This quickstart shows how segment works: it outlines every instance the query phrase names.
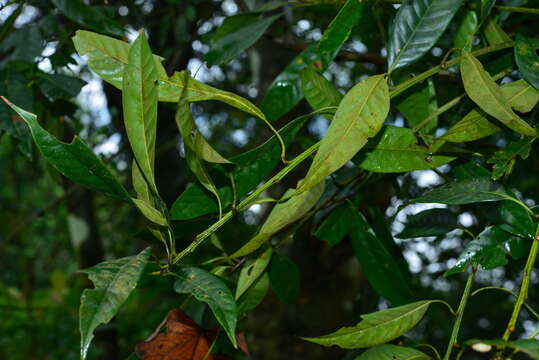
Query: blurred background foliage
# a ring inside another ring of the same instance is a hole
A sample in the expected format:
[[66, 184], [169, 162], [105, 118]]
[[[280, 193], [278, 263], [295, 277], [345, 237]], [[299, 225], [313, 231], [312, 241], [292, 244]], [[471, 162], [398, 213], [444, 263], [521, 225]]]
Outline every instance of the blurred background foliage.
[[[146, 29], [153, 52], [163, 56], [168, 74], [188, 68], [197, 80], [240, 94], [259, 104], [271, 82], [297, 54], [319, 38], [338, 11], [340, 2], [312, 0], [287, 3], [257, 0], [43, 0], [0, 1], [0, 94], [27, 110], [37, 114], [48, 131], [68, 142], [76, 133], [110, 165], [124, 182], [129, 182], [131, 157], [121, 116], [121, 93], [88, 70], [85, 59], [77, 56], [71, 38], [77, 29], [86, 29], [131, 40], [140, 28]], [[4, 104], [0, 104], [0, 265], [0, 359], [76, 359], [78, 355], [78, 309], [81, 290], [91, 284], [77, 270], [107, 260], [134, 254], [151, 241], [141, 216], [124, 203], [87, 190], [63, 178], [37, 154], [26, 127]], [[331, 248], [314, 234], [326, 214], [321, 213], [303, 225], [283, 249], [297, 264], [301, 272], [300, 296], [291, 304], [285, 304], [271, 293], [241, 324], [254, 359], [326, 359], [349, 358], [351, 354], [337, 348], [325, 348], [299, 340], [298, 336], [318, 335], [359, 320], [359, 314], [389, 306], [369, 285], [347, 240]], [[457, 225], [437, 236], [395, 240], [410, 269], [415, 295], [419, 298], [442, 298], [456, 305], [465, 281], [463, 274], [445, 278], [441, 275], [452, 265], [468, 239], [467, 230], [476, 234], [496, 220], [497, 208], [491, 205], [447, 207], [437, 215]], [[170, 282], [147, 277], [112, 323], [99, 328], [89, 356], [94, 359], [120, 359], [128, 357], [136, 344], [147, 337], [170, 309], [180, 305]], [[385, 72], [388, 23], [398, 8], [388, 1], [371, 1], [366, 15], [324, 74], [343, 92], [367, 75]], [[405, 200], [416, 197], [454, 171], [459, 162], [436, 169], [399, 174], [378, 174], [361, 186], [361, 209], [370, 222], [397, 234], [401, 232], [408, 217], [428, 208], [423, 205], [412, 205], [384, 224]], [[249, 115], [214, 101], [193, 104], [195, 122], [208, 141], [226, 158], [252, 148], [272, 136], [266, 127]], [[195, 178], [186, 167], [181, 140], [174, 122], [175, 104], [159, 103], [156, 173], [160, 193], [169, 206]], [[220, 34], [217, 30], [226, 18], [251, 11], [265, 5], [269, 14], [282, 14], [255, 45], [225, 65], [206, 66], [205, 56]], [[506, 324], [513, 303], [509, 295], [485, 291], [470, 300], [462, 331], [462, 338], [496, 338]], [[512, 175], [503, 181], [517, 189], [531, 206], [539, 196], [539, 159], [535, 155], [516, 163]], [[434, 306], [426, 320], [410, 334], [414, 340], [444, 346], [451, 327], [446, 312]], [[237, 216], [217, 233], [224, 238], [245, 241], [270, 208], [262, 203]], [[515, 288], [524, 260], [510, 258], [508, 266], [478, 273], [477, 283]], [[397, 74], [405, 77], [437, 65], [452, 46], [457, 25], [454, 21], [433, 50], [416, 64]], [[539, 16], [494, 10], [492, 16], [496, 16], [508, 33], [523, 32], [529, 35], [539, 34]], [[315, 116], [301, 131], [289, 151], [296, 154], [324, 134], [329, 122], [322, 116]], [[439, 105], [463, 92], [457, 74], [447, 71], [434, 78]], [[175, 231], [183, 246], [215, 220], [214, 215], [175, 223]], [[504, 132], [469, 145], [491, 154], [513, 139]], [[473, 106], [466, 100], [455, 111], [444, 114], [439, 120], [441, 130], [446, 129]], [[303, 165], [268, 193], [275, 198], [299, 180], [306, 170]], [[504, 59], [512, 58], [511, 51], [500, 51], [485, 60], [487, 67], [505, 69]], [[304, 101], [274, 124], [278, 129], [295, 117], [311, 111]], [[532, 333], [537, 324], [529, 319], [520, 323], [519, 333]], [[534, 1], [510, 0], [497, 2], [504, 5], [532, 6]], [[387, 122], [402, 126], [405, 121], [400, 113], [392, 112]], [[201, 258], [215, 250], [211, 244], [197, 250]], [[536, 303], [536, 286], [531, 286], [530, 302]], [[477, 36], [476, 44], [486, 44], [485, 37]], [[194, 304], [190, 314], [199, 312]], [[536, 108], [530, 116], [538, 118]]]

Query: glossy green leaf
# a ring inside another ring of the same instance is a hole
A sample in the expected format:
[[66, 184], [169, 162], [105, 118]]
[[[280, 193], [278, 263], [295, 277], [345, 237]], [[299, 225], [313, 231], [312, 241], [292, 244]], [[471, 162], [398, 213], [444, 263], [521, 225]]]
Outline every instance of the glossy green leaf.
[[459, 49], [463, 49], [469, 51], [471, 50], [475, 34], [478, 29], [478, 18], [476, 12], [472, 10], [467, 10], [464, 15], [457, 30], [454, 40], [454, 48]]
[[411, 64], [420, 58], [435, 45], [438, 40], [447, 27], [449, 23], [460, 7], [462, 0], [449, 1], [443, 0], [410, 0], [404, 2], [400, 7], [390, 27], [390, 34], [388, 48], [388, 67], [392, 70]]
[[238, 318], [242, 318], [251, 310], [258, 306], [262, 302], [269, 290], [270, 284], [269, 274], [265, 272], [253, 283], [241, 297], [237, 300], [238, 304], [237, 308]]
[[310, 210], [314, 207], [324, 192], [325, 186], [325, 182], [321, 182], [310, 190], [297, 194], [297, 190], [293, 189], [288, 189], [283, 195], [281, 200], [286, 200], [276, 204], [259, 230], [259, 232], [231, 256], [233, 258], [247, 255], [255, 251], [270, 239], [273, 235], [281, 230], [285, 227], [299, 220]]
[[423, 134], [425, 133], [429, 133], [437, 128], [438, 122], [437, 117], [433, 117], [427, 124], [423, 123], [432, 113], [436, 111], [438, 107], [436, 97], [436, 92], [434, 86], [434, 82], [429, 78], [425, 83], [419, 86], [415, 86], [412, 91], [400, 96], [397, 100], [396, 105], [397, 109], [403, 114], [409, 124], [413, 127], [420, 126], [419, 132]]
[[411, 348], [389, 344], [383, 344], [369, 349], [356, 358], [354, 360], [389, 360], [387, 359], [396, 360], [428, 360], [432, 358], [418, 350]]
[[136, 256], [126, 257], [114, 260], [103, 262], [88, 269], [81, 270], [81, 272], [88, 274], [89, 279], [94, 283], [95, 289], [85, 289], [82, 294], [79, 315], [81, 339], [81, 358], [85, 359], [87, 354], [88, 348], [93, 338], [93, 332], [99, 325], [108, 323], [116, 314], [132, 292], [136, 287], [139, 280], [151, 254], [151, 248], [147, 248]]
[[154, 173], [155, 149], [158, 93], [156, 84], [157, 80], [157, 74], [153, 56], [144, 32], [141, 32], [129, 50], [128, 57], [128, 63], [124, 70], [123, 79], [123, 89], [122, 94], [124, 121], [127, 135], [139, 169], [145, 180], [153, 193], [157, 195], [157, 188], [155, 184]]
[[472, 347], [472, 349], [476, 350], [478, 345], [487, 345], [494, 346], [498, 348], [506, 348], [508, 347], [517, 351], [517, 352], [521, 352], [527, 355], [533, 359], [539, 359], [539, 340], [535, 339], [521, 339], [513, 341], [505, 341], [501, 339], [485, 340], [479, 340], [473, 339], [465, 342], [465, 345]]
[[168, 222], [164, 216], [157, 210], [145, 200], [132, 198], [133, 202], [143, 215], [150, 221], [158, 225], [163, 226], [167, 226]]
[[479, 202], [498, 201], [512, 199], [506, 192], [502, 185], [494, 182], [489, 177], [479, 177], [460, 180], [458, 180], [447, 183], [427, 193], [419, 198], [413, 201], [417, 203], [440, 203], [450, 205], [457, 205], [475, 203]]
[[500, 201], [498, 209], [499, 215], [501, 222], [510, 226], [508, 227], [502, 226], [503, 229], [512, 233], [532, 240], [535, 236], [535, 223], [528, 211], [518, 204], [512, 201]]
[[375, 291], [393, 304], [398, 305], [404, 304], [414, 299], [414, 297], [406, 277], [400, 270], [399, 266], [388, 250], [369, 225], [361, 213], [359, 212], [349, 203], [350, 210], [354, 213], [351, 236], [353, 250], [361, 265], [362, 271]]
[[300, 290], [300, 279], [301, 277], [299, 269], [295, 263], [288, 257], [284, 255], [276, 253], [272, 258], [269, 269], [269, 277], [272, 288], [281, 301], [288, 303], [293, 303], [295, 299], [299, 296]]
[[441, 236], [459, 227], [458, 219], [458, 215], [448, 209], [440, 208], [431, 209], [425, 210], [414, 215], [408, 216], [404, 228], [396, 237], [403, 239], [418, 237]]
[[448, 129], [448, 130], [441, 138], [442, 140], [452, 142], [467, 142], [472, 141], [486, 137], [500, 131], [500, 128], [487, 120], [487, 115], [482, 109], [473, 109], [460, 120]]
[[59, 11], [71, 20], [78, 24], [92, 29], [99, 32], [108, 33], [108, 34], [122, 36], [123, 34], [123, 28], [113, 20], [105, 15], [94, 6], [87, 5], [83, 0], [52, 0], [51, 1]]
[[327, 132], [322, 141], [304, 181], [299, 188], [300, 192], [308, 190], [344, 165], [367, 143], [368, 139], [376, 135], [381, 128], [389, 110], [389, 90], [386, 80], [383, 75], [378, 75], [367, 78], [354, 86], [344, 97], [340, 104]]
[[525, 80], [518, 80], [502, 85], [501, 89], [504, 96], [515, 110], [523, 113], [530, 112], [535, 106], [539, 100], [539, 91], [532, 86]]
[[210, 51], [206, 54], [205, 58], [209, 65], [219, 65], [224, 64], [235, 58], [243, 51], [251, 46], [264, 34], [271, 24], [277, 20], [282, 14], [277, 14], [257, 21], [249, 24], [218, 38], [210, 48]]
[[253, 259], [249, 259], [243, 266], [238, 279], [235, 295], [235, 300], [239, 299], [260, 276], [264, 272], [270, 261], [272, 256], [272, 248], [270, 247], [259, 256]]
[[126, 191], [111, 172], [86, 144], [76, 137], [68, 144], [59, 141], [42, 128], [38, 122], [36, 115], [30, 113], [18, 107], [2, 97], [3, 100], [27, 123], [29, 127], [36, 145], [39, 149], [46, 160], [62, 174], [75, 182], [94, 190], [103, 192], [112, 196], [129, 202], [129, 196]]
[[346, 42], [350, 35], [353, 27], [358, 24], [362, 17], [365, 4], [365, 1], [359, 0], [348, 0], [341, 8], [336, 17], [332, 21], [328, 27], [324, 32], [319, 42], [318, 47], [322, 53], [331, 53], [339, 49]]
[[221, 325], [228, 336], [233, 345], [237, 347], [235, 332], [237, 320], [237, 310], [233, 295], [229, 289], [220, 278], [199, 268], [190, 266], [181, 266], [175, 272], [175, 276], [179, 278], [174, 284], [174, 291], [181, 294], [190, 294], [196, 299], [202, 302], [207, 303], [218, 321]]
[[51, 102], [60, 99], [70, 99], [77, 96], [84, 85], [86, 85], [86, 82], [78, 78], [73, 77], [60, 74], [49, 74], [43, 73], [38, 75], [41, 80], [39, 85], [42, 92]]
[[[308, 67], [301, 71], [301, 75], [302, 89], [306, 99], [310, 106], [315, 110], [317, 110], [328, 107], [337, 107], [342, 99], [344, 97], [339, 90], [321, 74], [312, 67]], [[324, 115], [331, 120], [332, 116]]]
[[515, 58], [518, 68], [523, 78], [527, 81], [537, 90], [539, 90], [539, 57], [536, 52], [539, 47], [539, 40], [534, 38], [530, 38], [519, 34], [516, 39], [514, 50]]
[[518, 157], [525, 159], [529, 156], [533, 139], [528, 138], [524, 138], [520, 140], [511, 142], [503, 148], [495, 152], [493, 156], [486, 161], [493, 164], [492, 179], [498, 179], [505, 175], [511, 173], [514, 163]]
[[325, 346], [329, 346], [336, 345], [342, 348], [349, 349], [353, 349], [369, 347], [385, 343], [398, 337], [415, 327], [423, 317], [426, 311], [431, 304], [437, 301], [429, 300], [424, 300], [397, 307], [361, 316], [362, 321], [355, 326], [349, 327], [344, 327], [333, 333], [313, 338], [302, 338], [305, 340]]
[[480, 62], [467, 51], [462, 51], [462, 58], [460, 67], [462, 78], [466, 92], [471, 99], [483, 110], [503, 123], [510, 128], [525, 135], [533, 136], [537, 133], [535, 129], [513, 112], [510, 104], [504, 96], [499, 87], [484, 69]]
[[354, 213], [346, 203], [333, 209], [326, 219], [321, 224], [315, 234], [318, 238], [327, 242], [330, 248], [340, 243], [344, 238], [347, 235], [351, 232], [354, 218]]
[[400, 172], [406, 172], [410, 171], [436, 168], [455, 159], [455, 157], [434, 154], [426, 147], [418, 144], [418, 140], [414, 134], [412, 129], [387, 125], [382, 129], [378, 135], [367, 143], [359, 155], [354, 158], [354, 162], [361, 168], [373, 172], [385, 173]]
[[489, 45], [497, 45], [506, 42], [511, 41], [511, 39], [498, 23], [495, 18], [490, 18], [484, 27], [483, 32], [486, 38]]
[[[236, 188], [237, 197], [241, 198], [259, 184], [277, 165], [280, 160], [280, 149], [278, 140], [274, 136], [258, 147], [232, 158], [231, 161], [237, 165], [233, 172]], [[206, 192], [200, 184], [195, 184], [188, 187], [176, 200], [173, 204], [171, 210], [171, 218], [174, 220], [182, 220], [194, 218], [218, 211], [218, 205], [214, 199]], [[308, 118], [305, 117], [296, 119], [285, 126], [279, 132], [286, 146], [290, 144], [301, 127]], [[229, 206], [232, 202], [233, 195], [230, 185], [218, 189], [223, 208]]]

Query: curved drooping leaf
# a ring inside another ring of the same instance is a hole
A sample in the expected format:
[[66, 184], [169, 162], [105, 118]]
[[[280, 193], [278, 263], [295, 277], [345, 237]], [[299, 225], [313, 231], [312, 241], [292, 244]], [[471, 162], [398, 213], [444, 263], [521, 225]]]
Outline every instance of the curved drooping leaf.
[[390, 344], [383, 344], [385, 345], [380, 345], [367, 350], [359, 356], [354, 359], [357, 360], [386, 360], [390, 359], [395, 360], [428, 360], [432, 358], [416, 349]]
[[85, 289], [82, 294], [79, 315], [81, 339], [81, 358], [85, 359], [87, 354], [88, 348], [93, 338], [93, 332], [99, 325], [108, 323], [116, 314], [122, 305], [131, 293], [136, 287], [139, 280], [151, 254], [151, 248], [147, 248], [137, 255], [103, 262], [81, 272], [88, 274], [89, 279], [94, 283], [95, 289]]
[[60, 12], [73, 21], [78, 24], [92, 29], [101, 32], [113, 35], [122, 36], [124, 32], [121, 26], [112, 19], [105, 15], [95, 7], [87, 5], [84, 1], [80, 0], [50, 0]]
[[528, 136], [533, 136], [537, 134], [535, 129], [513, 112], [510, 104], [504, 96], [499, 87], [485, 70], [479, 61], [468, 52], [463, 50], [460, 67], [462, 78], [467, 95], [483, 110], [500, 121], [513, 130]]
[[271, 24], [277, 20], [282, 14], [278, 14], [266, 18], [260, 19], [243, 27], [237, 28], [215, 41], [210, 48], [210, 51], [206, 54], [205, 59], [209, 65], [219, 65], [224, 64], [235, 58], [243, 51], [252, 45], [261, 37]]
[[472, 141], [489, 136], [501, 130], [499, 127], [487, 120], [487, 115], [482, 109], [473, 109], [460, 120], [448, 129], [448, 130], [441, 138], [442, 140], [452, 142], [467, 142]]
[[501, 27], [497, 22], [495, 18], [490, 18], [484, 27], [483, 32], [486, 38], [489, 45], [497, 45], [506, 42], [511, 41], [511, 38], [507, 34]]
[[[277, 165], [280, 160], [280, 149], [278, 139], [274, 136], [258, 147], [232, 158], [231, 161], [237, 165], [233, 172], [233, 176], [235, 181], [237, 198], [241, 198], [260, 183]], [[214, 199], [206, 192], [200, 184], [193, 184], [186, 189], [176, 200], [173, 204], [171, 210], [171, 218], [174, 220], [184, 220], [194, 218], [218, 211], [218, 205]], [[307, 119], [307, 117], [297, 119], [285, 125], [279, 132], [286, 146], [290, 144], [301, 127]], [[218, 189], [223, 208], [229, 206], [232, 202], [233, 197], [231, 185], [227, 185]]]
[[410, 64], [414, 62], [424, 55], [438, 40], [461, 5], [462, 0], [449, 1], [443, 0], [409, 0], [404, 2], [399, 9], [390, 27], [390, 34], [388, 48], [388, 66], [390, 71]]
[[237, 347], [235, 332], [237, 320], [237, 310], [233, 295], [223, 281], [216, 276], [200, 268], [189, 266], [183, 266], [174, 271], [175, 276], [179, 278], [174, 285], [174, 291], [181, 294], [190, 294], [198, 300], [202, 302], [207, 303], [218, 321], [222, 326], [233, 345]]
[[322, 53], [331, 53], [339, 49], [346, 41], [350, 35], [352, 28], [361, 20], [363, 13], [363, 9], [365, 5], [365, 1], [359, 0], [347, 0], [345, 4], [342, 6], [337, 15], [332, 21], [328, 27], [324, 32], [319, 42], [318, 47]]
[[476, 12], [472, 10], [467, 10], [457, 30], [454, 41], [454, 48], [459, 49], [463, 49], [469, 51], [471, 50], [475, 34], [478, 29], [478, 18]]
[[455, 157], [434, 154], [427, 148], [418, 144], [418, 140], [415, 136], [412, 129], [387, 125], [380, 132], [377, 136], [368, 142], [358, 155], [354, 158], [354, 162], [360, 167], [368, 171], [382, 173], [403, 172], [435, 168], [447, 163], [455, 159]]
[[511, 172], [515, 161], [517, 157], [525, 159], [529, 156], [531, 149], [531, 145], [534, 139], [532, 138], [524, 138], [517, 141], [510, 142], [507, 146], [495, 152], [492, 157], [487, 160], [488, 163], [494, 163], [492, 177], [494, 179], [498, 179]]
[[344, 97], [340, 104], [327, 132], [323, 139], [306, 176], [298, 191], [302, 192], [311, 188], [344, 165], [367, 143], [368, 139], [376, 135], [381, 128], [389, 110], [389, 90], [386, 80], [383, 75], [377, 75], [368, 78], [355, 85]]
[[395, 237], [403, 239], [418, 237], [424, 237], [444, 235], [453, 230], [459, 227], [458, 216], [452, 210], [441, 208], [430, 209], [425, 210], [414, 215], [408, 216], [404, 229]]
[[235, 295], [235, 300], [239, 299], [242, 295], [261, 275], [264, 271], [268, 265], [271, 259], [272, 255], [272, 248], [270, 247], [265, 251], [261, 255], [254, 259], [249, 259], [243, 266], [238, 279]]
[[351, 232], [354, 221], [354, 216], [353, 210], [346, 203], [333, 209], [327, 218], [322, 223], [316, 231], [315, 236], [322, 240], [326, 241], [330, 248], [340, 243], [344, 238], [347, 235]]
[[126, 191], [111, 172], [86, 144], [76, 136], [70, 144], [59, 141], [40, 126], [35, 115], [24, 110], [18, 107], [3, 97], [2, 98], [28, 125], [35, 143], [41, 152], [44, 158], [55, 168], [66, 177], [88, 188], [105, 193], [114, 197], [130, 202], [130, 198]]
[[348, 204], [350, 210], [354, 215], [351, 227], [351, 237], [353, 250], [361, 265], [362, 271], [375, 291], [394, 305], [400, 305], [412, 301], [414, 297], [406, 277], [401, 271], [397, 262], [389, 252], [382, 241], [372, 229], [362, 214], [349, 203]]
[[315, 111], [326, 107], [334, 106], [334, 107], [338, 106], [343, 97], [343, 96], [339, 90], [321, 74], [312, 67], [308, 67], [301, 71], [301, 75], [302, 89], [306, 99], [309, 104]]
[[243, 318], [247, 312], [253, 309], [259, 305], [262, 301], [266, 295], [269, 289], [270, 285], [269, 275], [266, 271], [257, 279], [237, 301], [237, 308], [238, 318]]
[[430, 77], [424, 84], [414, 87], [412, 92], [407, 92], [407, 94], [399, 96], [396, 102], [396, 107], [404, 116], [409, 124], [415, 129], [419, 127], [418, 131], [422, 134], [426, 134], [436, 129], [438, 124], [438, 118], [434, 117], [426, 123], [423, 122], [437, 110], [438, 106], [436, 98], [436, 92], [433, 81]]
[[290, 258], [284, 255], [276, 253], [273, 257], [268, 272], [271, 285], [272, 288], [282, 302], [293, 303], [295, 299], [299, 296], [301, 275], [298, 267]]
[[140, 211], [147, 219], [156, 224], [162, 226], [167, 226], [168, 222], [166, 218], [157, 210], [145, 200], [132, 198], [133, 202]]
[[487, 351], [480, 351], [483, 352], [487, 352], [491, 350], [487, 346], [494, 346], [498, 348], [505, 348], [509, 347], [517, 351], [517, 352], [521, 352], [527, 355], [533, 359], [539, 359], [539, 340], [535, 339], [521, 339], [513, 341], [505, 341], [501, 339], [487, 340], [479, 340], [473, 339], [465, 342], [465, 345], [470, 346], [475, 350], [478, 351], [477, 345], [483, 344], [487, 347], [482, 346], [481, 349], [485, 349]]
[[276, 204], [259, 230], [259, 232], [231, 256], [233, 258], [247, 255], [255, 251], [272, 237], [271, 236], [283, 229], [285, 227], [301, 219], [318, 201], [324, 192], [325, 186], [325, 182], [320, 182], [313, 188], [300, 193], [294, 189], [289, 189], [283, 194], [282, 199], [285, 202], [280, 202]]
[[536, 89], [526, 81], [521, 79], [513, 82], [507, 83], [501, 86], [501, 90], [504, 97], [508, 100], [510, 104], [515, 110], [523, 113], [530, 112], [535, 106], [539, 100], [539, 90]]
[[477, 177], [461, 180], [456, 180], [445, 184], [427, 193], [419, 198], [413, 201], [417, 203], [440, 203], [450, 205], [458, 205], [482, 202], [508, 200], [514, 199], [505, 191], [502, 185], [496, 183], [487, 177]]
[[333, 333], [318, 337], [302, 338], [305, 340], [325, 346], [329, 346], [336, 345], [342, 348], [349, 349], [353, 349], [369, 347], [385, 343], [402, 335], [416, 326], [418, 322], [422, 319], [426, 311], [431, 304], [438, 301], [434, 300], [425, 300], [360, 316], [363, 320], [355, 326], [349, 327], [344, 327]]
[[514, 50], [515, 58], [518, 68], [524, 79], [530, 83], [536, 90], [539, 90], [539, 57], [536, 52], [539, 47], [539, 40], [534, 38], [530, 38], [519, 34], [516, 39]]

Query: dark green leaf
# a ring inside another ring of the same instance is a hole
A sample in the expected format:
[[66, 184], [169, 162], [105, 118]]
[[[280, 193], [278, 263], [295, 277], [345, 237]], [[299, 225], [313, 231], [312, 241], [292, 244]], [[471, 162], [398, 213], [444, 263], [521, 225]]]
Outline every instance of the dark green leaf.
[[190, 294], [198, 300], [208, 304], [216, 318], [222, 326], [234, 346], [237, 347], [235, 332], [237, 320], [237, 310], [233, 295], [223, 281], [216, 276], [206, 271], [196, 267], [188, 266], [182, 266], [175, 271], [175, 275], [180, 278], [174, 283], [174, 291], [181, 294]]
[[123, 34], [123, 29], [115, 21], [104, 14], [93, 6], [90, 6], [81, 0], [51, 0], [58, 10], [67, 17], [78, 24], [89, 28], [96, 31], [113, 35], [122, 36]]
[[241, 297], [244, 292], [258, 279], [265, 270], [269, 263], [271, 259], [272, 255], [272, 248], [270, 247], [256, 258], [248, 260], [243, 266], [238, 279], [235, 295], [236, 300]]
[[[301, 73], [302, 89], [306, 99], [310, 106], [315, 110], [317, 110], [328, 107], [337, 107], [342, 99], [343, 96], [338, 89], [321, 74], [312, 67], [304, 68]], [[332, 116], [325, 115], [331, 120]]]
[[147, 248], [136, 256], [126, 257], [110, 261], [103, 262], [89, 269], [81, 270], [81, 272], [88, 274], [89, 279], [94, 283], [95, 289], [85, 289], [82, 294], [79, 316], [80, 320], [81, 346], [81, 358], [85, 359], [87, 354], [88, 348], [93, 338], [93, 332], [97, 326], [108, 323], [116, 314], [122, 305], [131, 293], [136, 287], [151, 254], [151, 248]]
[[327, 218], [322, 223], [316, 232], [315, 235], [322, 240], [326, 241], [331, 248], [341, 242], [345, 236], [349, 234], [352, 229], [354, 215], [350, 208], [346, 203], [333, 209]]
[[390, 27], [390, 35], [388, 47], [388, 64], [390, 71], [413, 63], [421, 57], [434, 46], [461, 5], [462, 0], [449, 1], [443, 0], [408, 0], [401, 5]]
[[490, 13], [496, 2], [496, 0], [474, 0], [474, 4], [477, 8], [479, 13], [479, 18], [482, 23], [486, 18], [487, 18]]
[[459, 49], [463, 49], [469, 51], [471, 50], [475, 34], [478, 28], [478, 18], [476, 12], [472, 10], [467, 10], [458, 28], [454, 41], [454, 48]]
[[241, 318], [245, 316], [247, 312], [255, 308], [262, 302], [266, 295], [268, 291], [270, 286], [270, 281], [269, 276], [266, 271], [258, 278], [238, 300], [238, 318]]
[[409, 124], [413, 127], [420, 126], [419, 133], [429, 133], [438, 127], [437, 117], [432, 118], [427, 124], [422, 124], [432, 113], [436, 111], [438, 107], [436, 97], [433, 79], [428, 79], [424, 84], [419, 87], [414, 87], [414, 91], [406, 95], [400, 96], [397, 102], [397, 108], [404, 116]]
[[498, 179], [506, 174], [510, 174], [517, 157], [525, 159], [529, 156], [533, 139], [527, 138], [523, 138], [523, 139], [511, 142], [503, 148], [495, 152], [494, 155], [486, 162], [494, 164], [493, 168], [492, 177], [494, 179]]
[[511, 226], [510, 232], [526, 238], [533, 239], [535, 234], [535, 224], [529, 212], [524, 208], [518, 204], [512, 201], [503, 201], [499, 203], [499, 211], [500, 221]]
[[288, 257], [284, 255], [276, 253], [272, 258], [269, 269], [269, 277], [272, 288], [282, 302], [293, 303], [300, 293], [300, 272], [296, 264]]
[[332, 21], [328, 27], [324, 32], [322, 37], [319, 42], [319, 50], [323, 53], [332, 53], [338, 50], [346, 41], [350, 35], [353, 27], [358, 24], [362, 17], [365, 4], [365, 1], [359, 0], [347, 0], [340, 10], [336, 17]]
[[36, 115], [30, 113], [20, 108], [3, 98], [6, 103], [11, 106], [28, 125], [37, 146], [45, 159], [61, 173], [75, 182], [94, 190], [100, 191], [123, 200], [130, 201], [127, 192], [114, 176], [98, 157], [94, 154], [90, 148], [76, 136], [70, 144], [61, 142], [54, 138], [39, 125]]
[[537, 90], [539, 90], [539, 57], [536, 52], [539, 47], [539, 39], [531, 38], [519, 34], [516, 39], [514, 51], [516, 62], [520, 72], [525, 80], [526, 80]]
[[209, 65], [220, 65], [228, 62], [238, 56], [243, 51], [255, 43], [264, 33], [272, 23], [282, 15], [278, 14], [254, 22], [240, 28], [237, 28], [225, 35], [221, 32], [220, 36], [211, 47], [205, 58]]
[[84, 85], [86, 85], [86, 82], [78, 78], [73, 77], [60, 74], [49, 74], [43, 73], [38, 76], [41, 78], [40, 88], [43, 93], [51, 102], [60, 99], [69, 99], [77, 96]]
[[369, 349], [356, 358], [355, 360], [422, 360], [428, 360], [432, 358], [423, 353], [415, 349], [406, 347], [389, 344], [383, 344]]
[[408, 217], [403, 231], [395, 236], [402, 239], [418, 237], [438, 236], [447, 234], [450, 231], [459, 227], [458, 216], [453, 212], [448, 209], [442, 209], [437, 208], [433, 209], [429, 209]]

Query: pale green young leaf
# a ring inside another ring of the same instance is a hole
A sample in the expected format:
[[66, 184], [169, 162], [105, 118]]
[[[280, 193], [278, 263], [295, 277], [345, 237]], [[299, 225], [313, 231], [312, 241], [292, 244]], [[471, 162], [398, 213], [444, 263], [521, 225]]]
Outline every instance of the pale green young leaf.
[[357, 360], [389, 360], [387, 359], [396, 360], [429, 360], [433, 358], [425, 354], [418, 350], [411, 348], [390, 344], [383, 344], [385, 345], [380, 345], [367, 350], [359, 356], [354, 359]]
[[448, 129], [448, 130], [441, 138], [442, 140], [452, 142], [467, 142], [472, 141], [489, 136], [501, 130], [500, 128], [487, 120], [487, 115], [482, 109], [473, 109], [460, 120]]
[[377, 75], [368, 78], [355, 85], [343, 98], [325, 136], [322, 140], [304, 181], [297, 190], [301, 192], [306, 191], [322, 181], [328, 176], [343, 166], [367, 143], [368, 139], [376, 135], [381, 128], [389, 110], [389, 90], [386, 80], [383, 75]]
[[500, 121], [513, 130], [528, 136], [533, 136], [537, 134], [535, 129], [513, 112], [510, 104], [504, 96], [500, 88], [492, 79], [477, 59], [467, 51], [462, 51], [462, 58], [460, 67], [462, 78], [466, 92], [471, 99], [482, 109], [487, 113]]
[[131, 293], [136, 287], [151, 254], [151, 248], [147, 248], [136, 256], [126, 257], [110, 261], [103, 262], [81, 272], [88, 274], [89, 279], [94, 283], [95, 289], [85, 289], [82, 294], [79, 316], [81, 339], [81, 358], [85, 359], [87, 354], [88, 348], [93, 338], [93, 332], [99, 325], [108, 323], [116, 314], [122, 305]]
[[[511, 39], [504, 30], [500, 26], [495, 18], [490, 18], [484, 27], [483, 32], [486, 38], [489, 45], [497, 45], [506, 42], [511, 41]], [[465, 49], [468, 50], [470, 49]]]
[[264, 271], [268, 265], [271, 259], [272, 253], [272, 248], [268, 246], [268, 249], [261, 254], [256, 258], [248, 260], [243, 266], [238, 279], [235, 295], [236, 300], [240, 298], [249, 288], [261, 275]]
[[530, 112], [535, 106], [539, 100], [539, 91], [526, 81], [522, 79], [508, 83], [501, 86], [501, 90], [504, 96], [515, 110], [524, 113]]

